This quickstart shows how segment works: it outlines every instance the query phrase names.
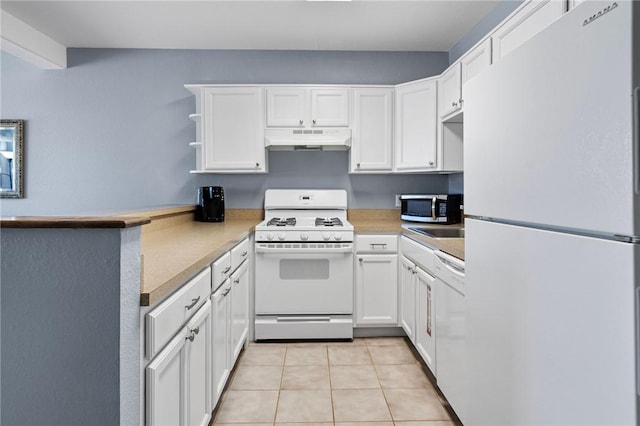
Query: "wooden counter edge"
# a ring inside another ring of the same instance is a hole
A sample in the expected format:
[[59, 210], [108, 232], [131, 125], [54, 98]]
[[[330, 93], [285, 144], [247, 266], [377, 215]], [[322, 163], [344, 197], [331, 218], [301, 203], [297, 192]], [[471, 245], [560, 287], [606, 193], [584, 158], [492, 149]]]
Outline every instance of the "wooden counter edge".
[[57, 229], [61, 228], [76, 229], [99, 229], [110, 228], [121, 229], [144, 225], [151, 222], [150, 217], [119, 217], [115, 216], [97, 217], [81, 217], [38, 217], [18, 216], [16, 217], [6, 217], [0, 218], [0, 228], [18, 228], [23, 229], [36, 228], [40, 229], [53, 228]]

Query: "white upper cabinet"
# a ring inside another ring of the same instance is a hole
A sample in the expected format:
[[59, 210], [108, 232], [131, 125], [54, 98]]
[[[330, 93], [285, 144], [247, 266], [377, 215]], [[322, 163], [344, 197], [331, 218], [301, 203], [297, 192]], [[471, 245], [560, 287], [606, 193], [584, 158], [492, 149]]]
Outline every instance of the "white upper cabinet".
[[442, 74], [439, 80], [440, 87], [439, 90], [439, 109], [440, 117], [445, 117], [461, 109], [462, 105], [461, 78], [461, 66], [460, 62], [457, 62]]
[[267, 107], [266, 115], [268, 127], [349, 127], [349, 88], [325, 88], [271, 87], [266, 89]]
[[489, 38], [467, 53], [458, 61], [449, 67], [439, 78], [439, 114], [441, 118], [449, 117], [457, 112], [462, 111], [464, 99], [463, 87], [464, 83], [491, 65], [491, 39]]
[[467, 53], [460, 59], [461, 69], [462, 99], [464, 99], [464, 83], [471, 79], [490, 66], [492, 62], [491, 45], [491, 38], [487, 38], [486, 40]]
[[264, 142], [263, 101], [261, 88], [247, 87], [212, 87], [204, 89], [203, 98], [203, 136], [204, 140], [203, 149], [203, 163], [202, 171], [231, 173], [235, 172], [244, 173], [267, 172]]
[[532, 0], [527, 2], [495, 30], [492, 35], [492, 55], [494, 63], [532, 37], [537, 33], [563, 14], [566, 6], [564, 1], [554, 0]]
[[432, 171], [437, 169], [437, 79], [427, 79], [400, 85], [396, 87], [395, 100], [395, 138], [394, 142], [395, 148], [395, 170], [402, 172]]
[[392, 159], [393, 143], [393, 88], [355, 88], [353, 92], [353, 101], [354, 105], [352, 135], [352, 146], [350, 152], [350, 173], [362, 173], [391, 172], [393, 167]]
[[302, 88], [266, 88], [267, 110], [267, 126], [272, 127], [299, 127], [308, 125], [308, 115], [307, 111], [308, 99], [308, 93], [306, 89]]

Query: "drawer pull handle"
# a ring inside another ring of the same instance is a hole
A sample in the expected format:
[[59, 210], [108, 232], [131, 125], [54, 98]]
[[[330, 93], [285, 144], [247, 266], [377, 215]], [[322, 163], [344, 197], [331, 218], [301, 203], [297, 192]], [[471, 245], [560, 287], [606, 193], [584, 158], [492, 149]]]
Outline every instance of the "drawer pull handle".
[[233, 282], [235, 284], [239, 284], [240, 280], [239, 277], [238, 279], [234, 279]]
[[200, 296], [196, 297], [198, 298], [192, 299], [192, 303], [189, 305], [187, 305], [185, 306], [187, 310], [189, 310], [193, 308], [199, 301], [200, 300]]
[[247, 256], [248, 253], [249, 252], [245, 251], [241, 253], [242, 258], [243, 257]]
[[223, 297], [227, 295], [230, 292], [231, 288], [227, 288], [222, 294]]
[[379, 246], [383, 248], [385, 248], [387, 247], [387, 243], [370, 243], [371, 248], [375, 248], [375, 247]]
[[228, 273], [231, 268], [231, 266], [226, 267], [223, 271], [223, 275], [224, 274]]

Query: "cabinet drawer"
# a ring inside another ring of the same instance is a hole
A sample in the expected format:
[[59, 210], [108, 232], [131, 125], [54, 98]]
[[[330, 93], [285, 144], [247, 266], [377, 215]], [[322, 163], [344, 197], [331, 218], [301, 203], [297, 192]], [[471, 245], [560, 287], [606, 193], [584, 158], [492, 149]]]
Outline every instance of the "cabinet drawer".
[[216, 260], [212, 265], [212, 286], [211, 290], [214, 291], [230, 276], [232, 270], [231, 265], [231, 256], [229, 252], [227, 252]]
[[146, 315], [146, 354], [149, 359], [153, 358], [180, 328], [198, 309], [208, 298], [211, 288], [211, 268], [206, 268], [195, 277], [188, 282], [170, 297]]
[[405, 236], [401, 236], [400, 247], [402, 255], [410, 259], [423, 269], [431, 274], [434, 274], [434, 257], [435, 257], [433, 249], [412, 240]]
[[249, 253], [249, 239], [247, 238], [235, 246], [231, 251], [231, 271], [235, 271], [248, 257]]
[[398, 237], [396, 234], [380, 235], [369, 235], [366, 234], [362, 235], [356, 235], [356, 253], [396, 253], [398, 248]]

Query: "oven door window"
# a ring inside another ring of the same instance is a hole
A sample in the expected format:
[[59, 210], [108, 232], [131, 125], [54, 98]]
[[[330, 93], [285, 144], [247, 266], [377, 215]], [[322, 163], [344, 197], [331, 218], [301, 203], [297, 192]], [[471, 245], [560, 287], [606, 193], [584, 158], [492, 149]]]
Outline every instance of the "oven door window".
[[280, 262], [279, 272], [281, 280], [326, 280], [330, 278], [330, 261], [327, 259], [282, 259]]

